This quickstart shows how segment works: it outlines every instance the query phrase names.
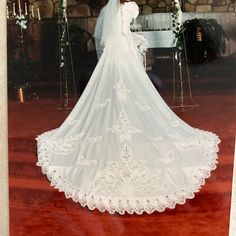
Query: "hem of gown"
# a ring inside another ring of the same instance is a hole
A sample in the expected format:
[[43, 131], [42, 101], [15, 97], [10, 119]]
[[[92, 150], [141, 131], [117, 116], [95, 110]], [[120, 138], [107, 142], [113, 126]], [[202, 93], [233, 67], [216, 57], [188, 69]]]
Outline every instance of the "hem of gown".
[[208, 159], [206, 166], [198, 168], [198, 174], [194, 175], [195, 180], [192, 184], [191, 189], [186, 190], [182, 189], [177, 193], [166, 194], [165, 196], [131, 198], [119, 197], [112, 197], [96, 196], [87, 193], [69, 183], [59, 175], [50, 162], [47, 155], [47, 148], [42, 144], [45, 144], [47, 140], [47, 136], [55, 132], [55, 130], [48, 131], [36, 137], [38, 153], [38, 161], [36, 165], [41, 167], [43, 175], [44, 173], [50, 182], [50, 185], [59, 190], [59, 192], [64, 192], [66, 198], [70, 198], [75, 202], [79, 202], [82, 207], [87, 207], [91, 210], [97, 209], [101, 212], [107, 211], [111, 214], [118, 213], [123, 216], [126, 213], [131, 214], [135, 213], [139, 215], [143, 214], [144, 212], [151, 214], [156, 211], [159, 212], [163, 212], [167, 208], [174, 209], [177, 203], [181, 205], [185, 203], [187, 199], [193, 199], [195, 195], [201, 188], [201, 186], [205, 184], [205, 179], [209, 178], [212, 171], [216, 169], [216, 166], [218, 157], [217, 153], [219, 149], [218, 145], [221, 141], [217, 135], [211, 132], [201, 130], [196, 128], [200, 135], [203, 133], [207, 135], [210, 141], [206, 147], [207, 150], [205, 155]]

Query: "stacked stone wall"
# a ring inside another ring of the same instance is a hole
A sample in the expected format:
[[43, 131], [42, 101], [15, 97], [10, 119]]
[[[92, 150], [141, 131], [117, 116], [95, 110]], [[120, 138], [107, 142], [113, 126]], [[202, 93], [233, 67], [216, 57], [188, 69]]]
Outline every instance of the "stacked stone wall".
[[[190, 12], [232, 12], [236, 11], [236, 5], [235, 0], [182, 0], [183, 11]], [[68, 17], [97, 17], [102, 7], [106, 4], [107, 0], [67, 0], [68, 4]], [[172, 0], [136, 0], [136, 2], [139, 6], [141, 14], [148, 14], [162, 12], [171, 12]], [[40, 8], [41, 16], [43, 18], [53, 18], [57, 16], [58, 10], [59, 0], [23, 0], [34, 6], [35, 12], [38, 7]], [[11, 2], [17, 2], [14, 0], [8, 0], [8, 4], [11, 5]]]

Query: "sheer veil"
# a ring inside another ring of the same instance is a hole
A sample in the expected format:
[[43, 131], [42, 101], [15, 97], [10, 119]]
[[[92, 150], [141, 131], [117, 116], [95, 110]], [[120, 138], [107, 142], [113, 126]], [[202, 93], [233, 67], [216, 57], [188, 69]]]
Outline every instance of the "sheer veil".
[[118, 39], [121, 34], [121, 18], [119, 12], [120, 14], [120, 1], [118, 0], [109, 0], [107, 4], [103, 7], [98, 17], [95, 29], [94, 37], [95, 39], [98, 58], [100, 58], [101, 55], [103, 51], [104, 47], [114, 40]]

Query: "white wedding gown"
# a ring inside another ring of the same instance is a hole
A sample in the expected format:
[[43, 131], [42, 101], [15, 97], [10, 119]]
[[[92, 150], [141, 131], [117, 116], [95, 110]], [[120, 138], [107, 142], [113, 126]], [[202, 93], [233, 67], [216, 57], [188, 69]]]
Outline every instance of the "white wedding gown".
[[92, 210], [96, 208], [102, 212], [107, 211], [111, 213], [135, 213], [140, 214], [144, 212], [151, 213], [155, 211], [161, 212], [168, 208], [174, 208], [176, 204], [184, 204], [186, 199], [191, 199], [204, 183], [205, 178], [209, 177], [211, 170], [216, 168], [219, 138], [216, 134], [191, 127], [173, 113], [158, 93], [146, 73], [131, 33], [129, 27], [132, 18], [138, 16], [138, 6], [132, 2], [121, 5], [123, 30], [122, 35], [122, 40], [114, 41], [105, 47], [102, 55], [81, 97], [68, 117], [59, 128], [43, 133], [36, 138], [38, 147], [38, 160], [37, 165], [42, 167], [42, 171], [48, 178], [54, 187], [65, 193], [66, 198], [70, 198]]

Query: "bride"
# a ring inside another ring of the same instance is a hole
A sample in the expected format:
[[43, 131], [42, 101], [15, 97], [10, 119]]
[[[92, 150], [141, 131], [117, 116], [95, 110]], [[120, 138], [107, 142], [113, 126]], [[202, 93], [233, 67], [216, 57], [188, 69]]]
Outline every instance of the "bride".
[[137, 3], [129, 1], [110, 0], [99, 15], [95, 31], [95, 36], [101, 56], [84, 92], [68, 117], [59, 128], [43, 133], [36, 138], [38, 150], [38, 165], [54, 187], [64, 192], [66, 197], [87, 207], [91, 210], [97, 209], [102, 212], [107, 211], [111, 214], [116, 212], [120, 214], [133, 213], [141, 214], [146, 211], [149, 215], [155, 211], [161, 212], [168, 208], [173, 209], [176, 204], [184, 204], [186, 200], [194, 197], [194, 193], [199, 191], [205, 180], [216, 167], [218, 147], [220, 140], [216, 134], [191, 127], [173, 113], [158, 93], [146, 73], [138, 50], [130, 29], [130, 21], [139, 15]]

